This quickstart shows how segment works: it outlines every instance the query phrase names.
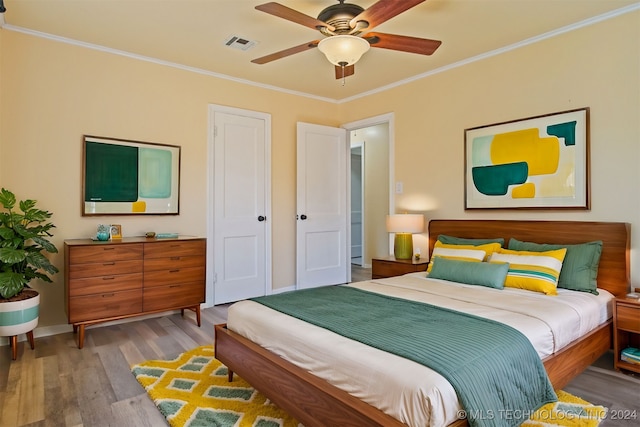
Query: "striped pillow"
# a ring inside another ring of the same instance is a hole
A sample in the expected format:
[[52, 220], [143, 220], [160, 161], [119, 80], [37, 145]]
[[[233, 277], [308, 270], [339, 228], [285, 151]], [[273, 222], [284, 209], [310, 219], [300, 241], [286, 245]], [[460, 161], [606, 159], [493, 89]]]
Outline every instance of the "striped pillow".
[[[500, 243], [493, 243], [475, 246], [473, 245], [456, 245], [444, 244], [440, 241], [436, 241], [431, 258], [432, 261], [437, 257], [439, 257], [461, 261], [480, 262], [486, 259], [491, 253], [500, 248]], [[434, 262], [431, 262], [428, 267], [427, 272], [431, 271]]]
[[543, 252], [518, 251], [505, 249], [501, 249], [493, 253], [490, 257], [489, 262], [494, 263], [509, 263], [510, 267], [505, 282], [505, 287], [517, 288], [539, 292], [549, 295], [556, 295], [558, 280], [566, 252], [566, 248]]

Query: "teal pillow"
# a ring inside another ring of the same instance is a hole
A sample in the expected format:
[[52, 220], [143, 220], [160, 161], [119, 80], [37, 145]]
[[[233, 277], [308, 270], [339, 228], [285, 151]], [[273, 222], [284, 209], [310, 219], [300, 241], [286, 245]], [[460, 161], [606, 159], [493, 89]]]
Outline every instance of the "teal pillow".
[[437, 239], [439, 241], [444, 244], [467, 245], [471, 245], [475, 246], [492, 243], [499, 243], [503, 248], [505, 242], [504, 238], [482, 239], [478, 239], [462, 238], [440, 234]]
[[597, 277], [599, 262], [601, 256], [603, 241], [595, 241], [578, 244], [569, 245], [549, 244], [542, 244], [530, 242], [524, 242], [511, 238], [507, 249], [541, 252], [563, 248], [568, 248], [562, 266], [557, 287], [566, 289], [590, 293], [598, 295], [597, 286]]
[[494, 264], [483, 262], [476, 262], [455, 260], [439, 257], [432, 260], [433, 267], [427, 277], [431, 278], [440, 279], [467, 284], [483, 286], [499, 289], [503, 289], [505, 280], [509, 269], [509, 263], [504, 263]]

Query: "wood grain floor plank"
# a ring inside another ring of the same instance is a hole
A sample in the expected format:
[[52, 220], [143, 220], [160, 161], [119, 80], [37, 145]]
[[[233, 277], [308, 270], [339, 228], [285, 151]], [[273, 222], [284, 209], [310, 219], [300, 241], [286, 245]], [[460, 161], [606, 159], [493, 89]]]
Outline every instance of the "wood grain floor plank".
[[0, 425], [5, 426], [18, 426], [19, 410], [18, 411], [21, 388], [21, 374], [23, 361], [20, 359], [13, 362], [7, 365], [8, 369], [6, 388], [3, 397], [3, 404], [0, 410]]
[[140, 385], [140, 394], [131, 398], [114, 403], [111, 408], [113, 416], [113, 421], [115, 426], [157, 427], [169, 425], [153, 403], [148, 397]]
[[30, 355], [24, 355], [21, 372], [18, 413], [17, 421], [19, 425], [24, 425], [40, 421], [45, 419], [45, 393], [43, 363], [43, 358], [35, 358], [32, 351]]
[[125, 400], [140, 394], [140, 388], [138, 382], [132, 377], [130, 367], [120, 350], [119, 346], [106, 346], [95, 350], [100, 358], [101, 364], [106, 374], [114, 395], [114, 401]]
[[116, 401], [110, 382], [102, 364], [99, 355], [91, 349], [86, 349], [80, 350], [88, 356], [82, 359], [81, 365], [75, 370], [72, 375], [74, 383], [77, 389], [82, 390], [78, 395], [78, 402], [82, 419], [84, 424], [94, 426], [108, 426], [111, 415], [110, 405]]
[[[62, 406], [64, 413], [64, 421], [63, 425], [67, 427], [83, 425], [82, 416], [80, 412], [80, 403], [78, 397], [79, 394], [83, 394], [85, 392], [82, 388], [77, 388], [73, 380], [73, 374], [69, 372], [59, 375], [60, 387], [60, 395], [47, 395], [47, 399], [51, 399], [56, 401], [61, 408]], [[64, 360], [66, 355], [62, 354], [59, 359]], [[48, 419], [49, 414], [47, 414]]]
[[141, 363], [152, 358], [142, 354], [142, 353], [134, 342], [129, 341], [120, 345], [119, 348], [123, 355], [125, 359], [128, 366]]

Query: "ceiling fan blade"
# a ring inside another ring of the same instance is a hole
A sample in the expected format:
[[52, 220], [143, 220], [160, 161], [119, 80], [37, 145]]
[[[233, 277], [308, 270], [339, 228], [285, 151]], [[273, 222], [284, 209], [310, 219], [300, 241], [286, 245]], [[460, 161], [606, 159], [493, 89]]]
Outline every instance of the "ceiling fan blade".
[[335, 77], [336, 79], [340, 79], [353, 75], [355, 72], [355, 65], [352, 65], [344, 67], [344, 72], [342, 66], [335, 66]]
[[361, 36], [369, 42], [372, 47], [389, 49], [394, 50], [425, 55], [430, 55], [441, 45], [442, 41], [414, 37], [390, 34], [375, 32], [371, 32]]
[[352, 19], [350, 22], [350, 28], [356, 28], [358, 22], [363, 21], [367, 22], [368, 26], [361, 27], [371, 29], [407, 10], [425, 1], [426, 0], [380, 0], [371, 6]]
[[254, 7], [258, 10], [290, 21], [310, 28], [315, 30], [321, 27], [327, 27], [331, 32], [335, 31], [334, 27], [326, 23], [295, 10], [275, 2], [270, 2]]
[[317, 47], [319, 40], [315, 40], [310, 42], [309, 42], [296, 46], [277, 52], [258, 58], [252, 60], [251, 62], [258, 64], [263, 64], [279, 59], [298, 53]]

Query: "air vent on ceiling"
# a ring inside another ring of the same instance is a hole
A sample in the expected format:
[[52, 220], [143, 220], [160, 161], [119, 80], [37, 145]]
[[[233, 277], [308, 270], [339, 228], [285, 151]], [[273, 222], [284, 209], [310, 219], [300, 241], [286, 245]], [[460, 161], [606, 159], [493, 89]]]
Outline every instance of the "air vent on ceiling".
[[233, 35], [228, 37], [225, 41], [225, 45], [235, 49], [243, 50], [244, 51], [248, 50], [253, 47], [258, 43], [255, 41], [248, 40], [239, 36]]

